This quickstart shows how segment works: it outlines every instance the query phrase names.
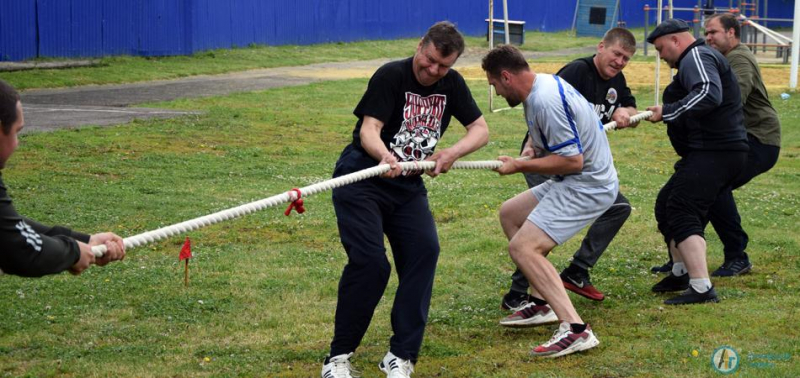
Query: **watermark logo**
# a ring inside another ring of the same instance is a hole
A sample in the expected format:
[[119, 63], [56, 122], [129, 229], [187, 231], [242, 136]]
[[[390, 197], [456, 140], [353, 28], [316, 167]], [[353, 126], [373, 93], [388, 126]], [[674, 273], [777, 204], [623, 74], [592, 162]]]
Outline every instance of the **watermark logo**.
[[711, 359], [711, 364], [716, 371], [723, 374], [731, 374], [738, 370], [740, 363], [739, 355], [732, 347], [726, 346], [718, 347], [712, 354]]

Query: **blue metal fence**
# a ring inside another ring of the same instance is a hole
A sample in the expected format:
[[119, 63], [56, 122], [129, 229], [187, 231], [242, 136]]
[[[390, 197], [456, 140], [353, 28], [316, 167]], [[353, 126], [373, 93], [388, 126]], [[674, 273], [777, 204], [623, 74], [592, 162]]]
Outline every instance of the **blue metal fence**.
[[[151, 56], [188, 54], [203, 50], [260, 44], [272, 45], [303, 44], [411, 37], [419, 37], [435, 21], [446, 19], [457, 23], [461, 31], [468, 35], [479, 36], [486, 34], [485, 19], [488, 15], [488, 0], [440, 0], [433, 2], [426, 0], [213, 0], [0, 0], [0, 60], [23, 60], [38, 57], [93, 57], [125, 54]], [[527, 30], [553, 31], [571, 28], [575, 7], [575, 0], [508, 0], [510, 19], [524, 21]], [[643, 1], [622, 1], [619, 19], [626, 21], [629, 27], [643, 26]], [[770, 1], [769, 17], [791, 17], [793, 0]], [[674, 0], [675, 6], [690, 7], [697, 4], [697, 0]], [[502, 18], [502, 1], [495, 0], [495, 18]]]
[[37, 56], [36, 9], [36, 0], [19, 0], [15, 1], [0, 1], [0, 61], [7, 60], [17, 60]]

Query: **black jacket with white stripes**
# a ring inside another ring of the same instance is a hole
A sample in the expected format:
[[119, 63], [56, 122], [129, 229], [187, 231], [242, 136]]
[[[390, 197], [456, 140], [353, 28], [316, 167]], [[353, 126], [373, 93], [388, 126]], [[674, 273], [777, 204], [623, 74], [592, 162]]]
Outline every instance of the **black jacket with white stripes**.
[[80, 256], [80, 251], [76, 240], [88, 243], [90, 236], [61, 226], [48, 227], [22, 217], [17, 213], [8, 194], [0, 172], [0, 269], [3, 273], [29, 277], [38, 277], [49, 274], [59, 273], [68, 269], [76, 263]]
[[698, 39], [683, 52], [678, 61], [678, 73], [664, 91], [662, 112], [663, 120], [668, 125], [668, 135], [675, 151], [681, 156], [697, 150], [721, 150], [748, 151], [746, 132], [743, 123], [743, 111], [740, 92], [736, 78], [726, 58], [717, 51], [705, 45], [704, 39]]

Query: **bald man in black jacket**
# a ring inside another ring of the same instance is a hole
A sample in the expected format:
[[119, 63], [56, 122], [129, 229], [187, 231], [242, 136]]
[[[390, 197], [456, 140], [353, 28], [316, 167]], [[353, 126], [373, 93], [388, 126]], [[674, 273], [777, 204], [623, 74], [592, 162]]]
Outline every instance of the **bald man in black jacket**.
[[704, 232], [708, 210], [720, 194], [732, 183], [746, 163], [748, 147], [746, 133], [743, 123], [742, 103], [738, 83], [730, 66], [724, 56], [690, 34], [688, 25], [681, 20], [671, 19], [661, 24], [647, 37], [670, 67], [679, 69], [671, 84], [665, 89], [663, 97], [664, 105], [649, 107], [652, 112], [651, 122], [665, 121], [671, 144], [680, 158], [675, 164], [675, 172], [660, 191], [655, 204], [655, 218], [675, 263], [670, 274], [651, 289], [655, 292], [685, 291], [676, 297], [666, 300], [664, 304], [683, 304], [707, 302], [717, 302], [718, 298], [709, 278], [706, 259], [706, 247]]

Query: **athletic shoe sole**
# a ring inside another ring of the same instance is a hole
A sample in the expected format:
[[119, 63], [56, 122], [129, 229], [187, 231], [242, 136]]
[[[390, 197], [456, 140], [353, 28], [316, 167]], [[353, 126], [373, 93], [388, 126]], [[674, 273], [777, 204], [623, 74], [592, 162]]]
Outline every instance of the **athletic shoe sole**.
[[721, 268], [713, 272], [712, 272], [711, 276], [714, 277], [730, 277], [742, 275], [750, 272], [752, 268], [752, 264], [750, 264], [750, 265], [741, 270], [737, 272], [733, 272], [732, 274], [721, 274], [717, 273], [721, 270]]
[[515, 315], [510, 315], [510, 316], [500, 320], [500, 325], [508, 327], [531, 327], [546, 324], [558, 322], [558, 319], [554, 311], [550, 310], [547, 314], [543, 315], [539, 315], [528, 318], [521, 319], [511, 318]]
[[591, 300], [596, 301], [603, 301], [605, 297], [601, 292], [597, 291], [597, 293], [593, 293], [585, 291], [584, 289], [577, 286], [565, 280], [562, 280], [565, 288], [579, 295]]
[[592, 333], [590, 339], [575, 342], [567, 348], [558, 352], [554, 353], [546, 353], [538, 354], [534, 352], [531, 352], [531, 355], [535, 357], [551, 358], [555, 358], [570, 354], [587, 350], [595, 347], [599, 345], [599, 340]]

